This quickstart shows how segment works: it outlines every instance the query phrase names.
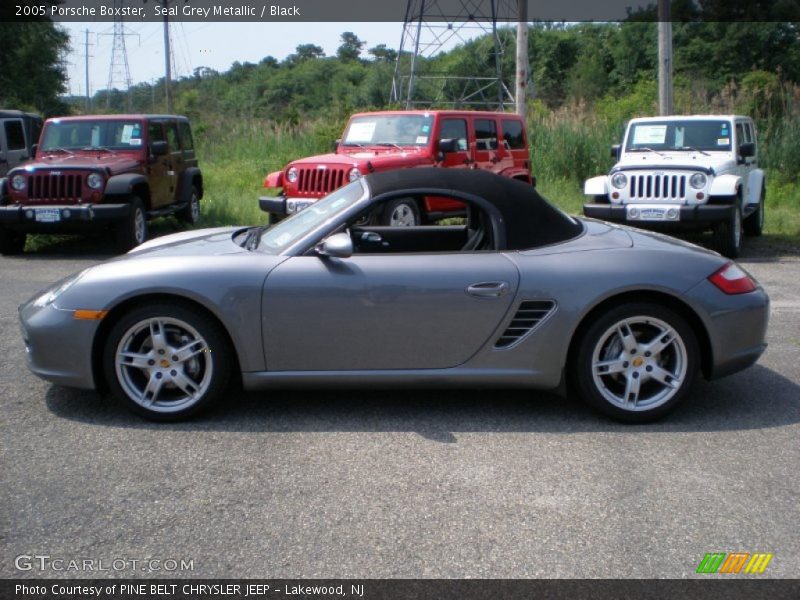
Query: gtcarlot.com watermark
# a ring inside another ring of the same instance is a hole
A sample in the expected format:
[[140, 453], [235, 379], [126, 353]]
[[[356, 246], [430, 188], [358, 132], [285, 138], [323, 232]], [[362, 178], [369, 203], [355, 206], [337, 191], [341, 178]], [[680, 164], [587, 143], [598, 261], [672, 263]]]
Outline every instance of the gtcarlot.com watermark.
[[23, 554], [15, 557], [14, 566], [19, 571], [68, 573], [85, 572], [127, 572], [166, 573], [190, 571], [194, 571], [194, 559], [174, 558], [131, 558], [127, 557], [70, 559], [42, 554]]

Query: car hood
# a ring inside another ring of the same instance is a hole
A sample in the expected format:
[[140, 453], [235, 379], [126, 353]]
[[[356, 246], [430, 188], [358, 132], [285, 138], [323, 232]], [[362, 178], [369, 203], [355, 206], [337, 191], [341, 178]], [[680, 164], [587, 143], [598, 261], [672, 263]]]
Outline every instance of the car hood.
[[46, 169], [88, 169], [95, 170], [99, 168], [111, 174], [129, 171], [141, 165], [142, 161], [128, 154], [113, 154], [105, 152], [92, 152], [84, 151], [69, 155], [59, 153], [39, 155], [35, 161], [26, 163], [23, 168], [28, 171]]
[[650, 166], [654, 169], [664, 168], [689, 169], [711, 169], [716, 173], [728, 171], [735, 167], [735, 161], [729, 152], [716, 152], [706, 155], [699, 152], [679, 151], [681, 152], [662, 152], [658, 154], [654, 152], [646, 152], [626, 153], [614, 167], [614, 170], [624, 169], [628, 167], [641, 168]]
[[242, 227], [221, 227], [217, 228], [193, 230], [168, 235], [153, 239], [135, 248], [115, 260], [126, 260], [142, 258], [169, 257], [202, 257], [244, 253], [249, 252], [233, 241], [234, 232], [242, 231]]
[[430, 163], [424, 148], [411, 147], [393, 148], [368, 147], [368, 148], [340, 154], [332, 153], [300, 159], [292, 162], [289, 166], [301, 167], [332, 166], [357, 167], [365, 174], [375, 170], [390, 168], [395, 165], [405, 165], [426, 164]]

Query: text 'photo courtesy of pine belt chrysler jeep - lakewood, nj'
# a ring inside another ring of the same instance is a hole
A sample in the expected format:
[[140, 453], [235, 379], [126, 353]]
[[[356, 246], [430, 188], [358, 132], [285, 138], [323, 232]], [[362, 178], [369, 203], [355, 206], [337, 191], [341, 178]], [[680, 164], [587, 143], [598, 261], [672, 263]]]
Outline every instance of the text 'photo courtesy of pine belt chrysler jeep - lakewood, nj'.
[[0, 179], [0, 253], [11, 254], [22, 253], [28, 233], [82, 233], [94, 231], [110, 231], [115, 237], [119, 249], [124, 252], [146, 240], [148, 219], [172, 214], [185, 223], [195, 223], [199, 218], [203, 184], [188, 120], [184, 117], [168, 115], [94, 115], [88, 116], [53, 118], [46, 121], [32, 159], [10, 170], [5, 178]]
[[758, 168], [756, 132], [752, 119], [744, 116], [699, 115], [638, 118], [630, 120], [621, 145], [612, 146], [612, 153], [618, 160], [607, 176], [595, 177], [586, 181], [584, 191], [591, 201], [584, 205], [584, 215], [596, 218], [669, 232], [713, 230], [715, 249], [733, 259], [740, 254], [743, 235], [761, 236], [764, 222], [766, 184], [763, 170]]
[[[451, 169], [484, 170], [534, 185], [524, 120], [516, 114], [481, 111], [419, 111], [368, 112], [352, 115], [341, 138], [335, 142], [333, 153], [299, 159], [288, 164], [283, 170], [269, 174], [264, 181], [264, 188], [279, 189], [278, 195], [260, 197], [260, 208], [269, 213], [272, 222], [302, 210], [334, 190], [364, 175], [398, 169], [433, 166]], [[368, 218], [376, 224], [398, 226], [414, 226], [464, 214], [465, 204], [440, 197], [416, 195], [399, 199]]]

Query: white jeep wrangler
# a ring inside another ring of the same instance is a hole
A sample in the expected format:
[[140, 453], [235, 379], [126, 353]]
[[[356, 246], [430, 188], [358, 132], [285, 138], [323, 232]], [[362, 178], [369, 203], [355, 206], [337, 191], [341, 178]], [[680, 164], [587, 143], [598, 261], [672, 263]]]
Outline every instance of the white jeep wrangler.
[[752, 119], [742, 116], [703, 115], [637, 118], [629, 122], [622, 145], [612, 145], [612, 155], [619, 160], [607, 176], [594, 177], [585, 182], [584, 193], [593, 199], [584, 205], [584, 215], [610, 221], [626, 223], [650, 229], [677, 231], [713, 229], [716, 248], [724, 255], [734, 258], [740, 253], [742, 234], [757, 236], [761, 234], [764, 221], [765, 186], [764, 173], [757, 165], [756, 131]]

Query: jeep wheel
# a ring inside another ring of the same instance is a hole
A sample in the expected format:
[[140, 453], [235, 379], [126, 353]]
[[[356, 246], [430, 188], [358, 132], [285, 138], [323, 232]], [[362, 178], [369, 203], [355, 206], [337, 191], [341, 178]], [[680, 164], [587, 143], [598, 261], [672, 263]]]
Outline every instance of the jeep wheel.
[[381, 224], [385, 226], [400, 227], [418, 226], [422, 224], [419, 209], [416, 202], [410, 198], [400, 198], [388, 203], [385, 208], [381, 220]]
[[22, 253], [25, 245], [27, 234], [6, 229], [0, 227], [0, 254], [5, 255], [13, 255]]
[[745, 235], [756, 237], [762, 235], [765, 216], [765, 200], [766, 190], [762, 188], [761, 195], [757, 210], [744, 219], [743, 228]]
[[120, 251], [125, 252], [143, 243], [147, 238], [147, 222], [143, 203], [138, 197], [133, 196], [130, 201], [130, 212], [126, 220], [122, 222], [117, 232], [117, 243]]
[[177, 218], [184, 223], [193, 224], [197, 223], [200, 217], [200, 202], [199, 193], [196, 187], [192, 186], [190, 199], [187, 205], [176, 213]]
[[742, 235], [742, 221], [740, 204], [737, 201], [731, 216], [726, 220], [715, 225], [713, 232], [714, 238], [714, 245], [719, 252], [725, 256], [732, 258], [738, 257], [741, 249]]

